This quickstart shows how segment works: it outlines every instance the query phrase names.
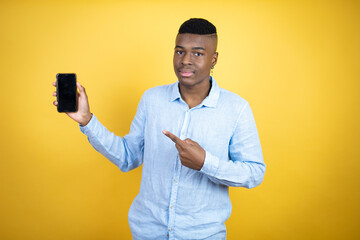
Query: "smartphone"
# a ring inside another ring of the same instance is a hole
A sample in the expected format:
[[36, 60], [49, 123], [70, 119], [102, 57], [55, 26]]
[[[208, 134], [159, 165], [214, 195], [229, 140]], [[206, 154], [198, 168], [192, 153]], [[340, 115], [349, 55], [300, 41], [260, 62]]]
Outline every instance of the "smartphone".
[[77, 95], [76, 74], [74, 73], [58, 73], [56, 76], [57, 82], [56, 86], [57, 92], [57, 101], [58, 103], [57, 108], [58, 112], [76, 112], [77, 110]]

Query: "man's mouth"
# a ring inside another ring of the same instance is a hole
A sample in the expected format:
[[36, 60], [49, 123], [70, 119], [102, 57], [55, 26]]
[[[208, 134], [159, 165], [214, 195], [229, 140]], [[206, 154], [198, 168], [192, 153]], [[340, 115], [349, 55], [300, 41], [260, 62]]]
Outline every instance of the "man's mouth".
[[181, 70], [179, 71], [181, 76], [184, 77], [191, 77], [194, 73], [195, 72], [185, 70]]

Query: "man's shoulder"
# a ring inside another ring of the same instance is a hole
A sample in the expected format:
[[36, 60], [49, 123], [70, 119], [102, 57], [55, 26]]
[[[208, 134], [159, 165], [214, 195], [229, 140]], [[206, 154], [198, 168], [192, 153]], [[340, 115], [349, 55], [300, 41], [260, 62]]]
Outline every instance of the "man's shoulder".
[[168, 99], [170, 95], [174, 84], [176, 84], [177, 83], [174, 83], [170, 84], [157, 86], [150, 88], [144, 92], [143, 97], [143, 98], [148, 99], [162, 99], [166, 98]]
[[157, 86], [150, 88], [144, 92], [147, 94], [156, 94], [160, 92], [168, 92], [172, 87], [175, 83], [170, 84]]
[[248, 104], [247, 100], [244, 99], [244, 98], [237, 94], [233, 92], [223, 88], [220, 88], [220, 101], [225, 104], [229, 104], [233, 106], [244, 106]]

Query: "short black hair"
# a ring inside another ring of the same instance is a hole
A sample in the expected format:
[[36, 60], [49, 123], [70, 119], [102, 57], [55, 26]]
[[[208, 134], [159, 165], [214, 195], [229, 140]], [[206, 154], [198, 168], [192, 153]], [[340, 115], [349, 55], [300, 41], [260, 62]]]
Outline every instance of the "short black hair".
[[216, 27], [211, 23], [208, 20], [200, 18], [191, 18], [183, 23], [180, 27], [178, 33], [178, 34], [182, 34], [186, 33], [203, 35], [216, 34]]

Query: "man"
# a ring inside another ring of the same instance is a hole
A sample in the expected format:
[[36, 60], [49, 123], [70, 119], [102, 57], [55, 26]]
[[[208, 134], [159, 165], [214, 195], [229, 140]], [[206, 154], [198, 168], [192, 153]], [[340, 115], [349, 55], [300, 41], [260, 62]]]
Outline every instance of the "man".
[[94, 148], [119, 167], [121, 171], [127, 172], [143, 164], [140, 192], [131, 205], [128, 217], [133, 239], [226, 239], [225, 221], [229, 218], [232, 209], [228, 191], [228, 186], [236, 186], [250, 188], [257, 186], [262, 182], [265, 170], [260, 143], [253, 115], [248, 103], [237, 95], [219, 87], [214, 78], [210, 77], [210, 70], [216, 65], [218, 57], [217, 49], [217, 35], [215, 26], [205, 19], [190, 19], [182, 24], [177, 35], [173, 61], [175, 73], [178, 79], [176, 83], [147, 90], [141, 98], [135, 117], [131, 125], [130, 133], [122, 138], [108, 131], [90, 111], [85, 90], [78, 82], [79, 94], [79, 110], [75, 113], [66, 113], [73, 119], [80, 124], [80, 128]]

